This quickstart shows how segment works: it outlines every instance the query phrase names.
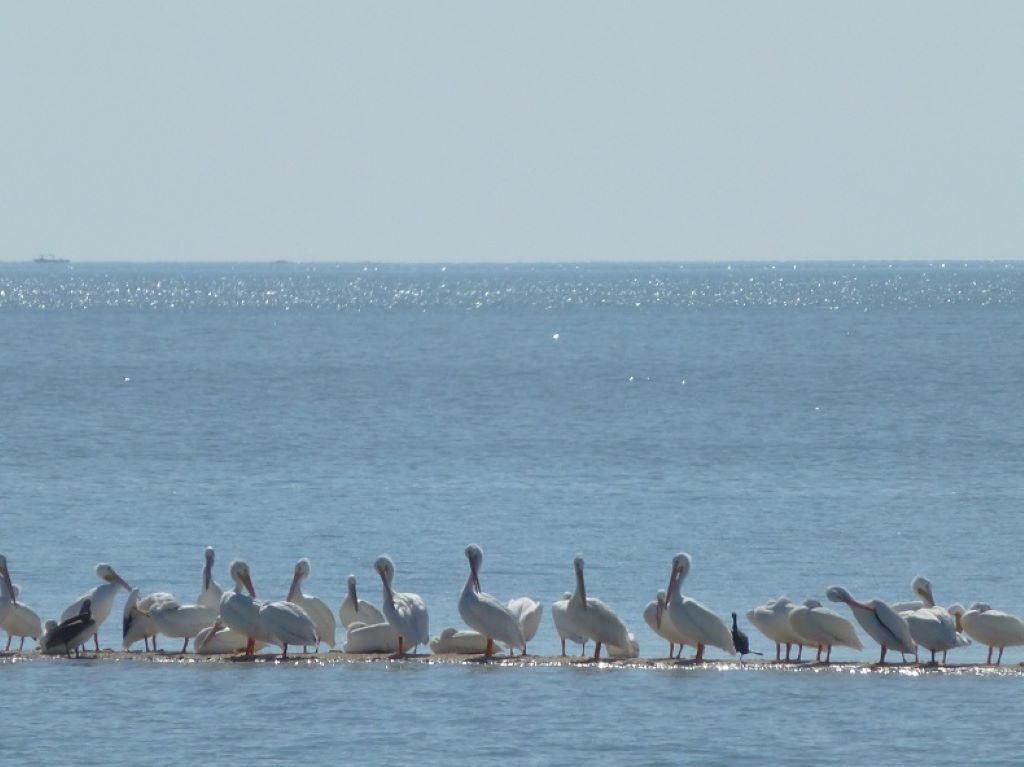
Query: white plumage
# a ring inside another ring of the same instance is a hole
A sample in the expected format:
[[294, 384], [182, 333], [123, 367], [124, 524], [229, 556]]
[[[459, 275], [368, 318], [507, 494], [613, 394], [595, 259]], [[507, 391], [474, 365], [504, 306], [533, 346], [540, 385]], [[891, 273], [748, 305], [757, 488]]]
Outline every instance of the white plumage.
[[0, 628], [7, 632], [8, 638], [5, 651], [10, 649], [12, 639], [16, 636], [20, 638], [19, 651], [23, 648], [25, 636], [37, 640], [42, 636], [43, 628], [40, 618], [36, 612], [18, 600], [20, 589], [12, 583], [5, 555], [0, 555]]
[[525, 652], [526, 645], [518, 618], [508, 607], [491, 595], [481, 590], [479, 579], [479, 573], [483, 557], [481, 549], [472, 543], [466, 548], [465, 553], [469, 563], [470, 571], [458, 602], [459, 614], [468, 626], [489, 639], [484, 651], [489, 656], [493, 651], [493, 642], [497, 641], [507, 646], [510, 653], [515, 649], [521, 649]]
[[109, 564], [101, 563], [96, 566], [95, 571], [97, 575], [104, 583], [86, 592], [66, 608], [61, 615], [62, 622], [79, 614], [86, 599], [91, 600], [92, 610], [92, 618], [95, 623], [95, 633], [91, 636], [94, 638], [96, 650], [99, 651], [98, 631], [111, 612], [116, 594], [122, 588], [130, 593], [131, 587]]
[[849, 591], [840, 586], [830, 586], [826, 591], [827, 598], [833, 602], [842, 602], [848, 605], [858, 623], [881, 647], [879, 664], [883, 664], [888, 649], [903, 653], [916, 653], [917, 647], [911, 635], [907, 621], [882, 600], [874, 599], [867, 602], [861, 602], [853, 598]]
[[354, 623], [361, 623], [368, 626], [386, 622], [384, 615], [378, 608], [371, 603], [358, 597], [357, 590], [357, 582], [354, 573], [347, 576], [347, 595], [339, 610], [339, 617], [343, 626], [347, 628]]
[[827, 648], [825, 663], [829, 663], [832, 647], [838, 645], [862, 651], [863, 646], [851, 623], [832, 610], [823, 607], [818, 600], [808, 599], [800, 606], [795, 607], [789, 614], [790, 624], [797, 634], [801, 636], [805, 643], [817, 647], [817, 660], [820, 660], [822, 646]]
[[204, 554], [205, 560], [202, 575], [202, 585], [195, 604], [219, 611], [220, 602], [224, 591], [214, 579], [212, 574], [215, 558], [215, 551], [213, 547], [206, 547]]
[[561, 655], [566, 657], [566, 640], [583, 646], [582, 653], [585, 654], [585, 644], [589, 640], [574, 627], [568, 614], [568, 605], [572, 594], [565, 591], [561, 599], [552, 602], [551, 607], [552, 619], [561, 642]]
[[[510, 611], [517, 617], [523, 634], [523, 638], [526, 643], [530, 642], [537, 634], [542, 617], [543, 605], [538, 601], [526, 596], [512, 599], [506, 604]], [[522, 653], [526, 654], [525, 646]]]
[[602, 644], [615, 647], [629, 655], [633, 652], [633, 640], [625, 624], [612, 609], [598, 599], [587, 596], [584, 575], [584, 558], [577, 553], [573, 561], [576, 578], [576, 589], [569, 600], [566, 613], [573, 631], [595, 642], [594, 660], [599, 658]]
[[691, 567], [691, 557], [685, 553], [679, 553], [672, 559], [672, 572], [667, 590], [668, 602], [667, 616], [674, 627], [683, 637], [690, 637], [690, 643], [696, 644], [697, 650], [695, 659], [698, 663], [703, 660], [704, 647], [709, 646], [717, 647], [732, 655], [736, 653], [729, 627], [722, 619], [702, 604], [681, 594], [681, 586]]
[[312, 620], [316, 628], [316, 632], [321, 641], [333, 649], [335, 645], [336, 623], [332, 610], [320, 599], [311, 595], [305, 595], [302, 591], [302, 583], [310, 574], [310, 561], [304, 557], [296, 563], [292, 582], [288, 594], [287, 600], [301, 607]]
[[399, 635], [399, 647], [398, 651], [400, 655], [419, 646], [429, 644], [429, 620], [426, 606], [423, 600], [418, 594], [407, 592], [394, 592], [392, 585], [395, 570], [393, 561], [386, 555], [381, 555], [375, 562], [375, 568], [381, 578], [383, 586], [383, 612], [386, 619]]

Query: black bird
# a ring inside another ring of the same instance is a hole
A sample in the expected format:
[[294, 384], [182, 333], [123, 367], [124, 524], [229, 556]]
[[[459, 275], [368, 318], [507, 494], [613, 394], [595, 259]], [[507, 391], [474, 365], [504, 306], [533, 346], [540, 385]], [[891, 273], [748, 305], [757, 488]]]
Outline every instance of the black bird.
[[63, 646], [65, 654], [70, 656], [70, 648], [74, 646], [76, 657], [79, 657], [79, 648], [83, 642], [77, 641], [80, 637], [87, 636], [89, 630], [94, 628], [95, 624], [91, 614], [91, 599], [85, 599], [78, 615], [62, 622], [50, 633], [46, 640], [44, 651], [49, 652], [56, 650]]
[[751, 651], [749, 647], [749, 639], [747, 635], [738, 628], [737, 621], [737, 615], [734, 611], [732, 614], [732, 626], [731, 633], [734, 646], [740, 656], [741, 662], [744, 655], [748, 654], [763, 655], [759, 652]]

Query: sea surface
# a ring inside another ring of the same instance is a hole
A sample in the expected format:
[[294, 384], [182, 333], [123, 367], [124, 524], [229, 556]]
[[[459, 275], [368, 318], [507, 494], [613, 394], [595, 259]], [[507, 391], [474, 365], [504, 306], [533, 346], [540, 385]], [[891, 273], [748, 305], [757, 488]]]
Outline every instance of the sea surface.
[[[297, 558], [313, 562], [305, 590], [338, 607], [350, 572], [359, 578], [362, 597], [381, 600], [372, 560], [385, 551], [396, 560], [396, 587], [425, 597], [433, 633], [460, 624], [456, 601], [467, 572], [463, 548], [473, 541], [484, 549], [483, 588], [503, 598], [528, 594], [545, 602], [545, 616], [531, 653], [559, 652], [547, 605], [573, 587], [572, 555], [585, 555], [588, 592], [614, 607], [634, 630], [644, 656], [664, 657], [668, 648], [642, 623], [642, 609], [667, 582], [672, 554], [688, 551], [694, 564], [683, 591], [727, 617], [785, 593], [799, 601], [840, 583], [862, 598], [911, 599], [911, 578], [926, 574], [940, 603], [981, 601], [1024, 614], [1024, 448], [1024, 264], [973, 263], [490, 266], [1, 264], [0, 278], [0, 544], [25, 601], [48, 619], [95, 583], [94, 564], [107, 561], [143, 593], [166, 589], [189, 601], [198, 593], [204, 546], [217, 547], [217, 579], [226, 586], [231, 558], [249, 561], [258, 595], [284, 597]], [[73, 663], [0, 661], [0, 762], [50, 764], [73, 751], [76, 764], [347, 763], [839, 764], [1009, 762], [1024, 750], [1024, 676], [482, 667], [475, 666]], [[103, 646], [118, 647], [122, 595], [99, 635]], [[864, 635], [865, 652], [836, 651], [835, 658], [875, 660], [878, 648]], [[974, 646], [949, 655], [958, 662], [984, 660], [985, 650]], [[755, 650], [775, 650], [749, 626]], [[1024, 662], [1024, 649], [1010, 649], [1008, 662]]]

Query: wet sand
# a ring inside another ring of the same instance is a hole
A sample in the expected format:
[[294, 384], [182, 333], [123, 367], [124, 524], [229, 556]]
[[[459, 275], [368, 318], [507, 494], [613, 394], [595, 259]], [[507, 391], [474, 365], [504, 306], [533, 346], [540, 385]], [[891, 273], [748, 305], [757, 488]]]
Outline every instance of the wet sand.
[[450, 654], [439, 655], [425, 654], [408, 655], [402, 658], [384, 654], [351, 654], [338, 651], [314, 654], [290, 654], [286, 660], [281, 659], [280, 654], [260, 653], [254, 656], [230, 655], [199, 655], [164, 651], [150, 652], [128, 652], [105, 649], [98, 652], [84, 652], [79, 656], [46, 655], [33, 651], [0, 653], [0, 665], [27, 662], [73, 663], [99, 662], [206, 664], [236, 663], [314, 665], [324, 666], [344, 663], [361, 664], [482, 665], [525, 668], [548, 667], [686, 671], [714, 671], [888, 674], [915, 675], [925, 674], [1024, 675], [1024, 664], [1006, 664], [999, 666], [980, 664], [951, 664], [944, 666], [913, 663], [888, 663], [883, 666], [872, 663], [840, 661], [830, 663], [720, 660], [706, 660], [701, 663], [664, 658], [602, 659], [598, 661], [578, 656], [493, 656]]

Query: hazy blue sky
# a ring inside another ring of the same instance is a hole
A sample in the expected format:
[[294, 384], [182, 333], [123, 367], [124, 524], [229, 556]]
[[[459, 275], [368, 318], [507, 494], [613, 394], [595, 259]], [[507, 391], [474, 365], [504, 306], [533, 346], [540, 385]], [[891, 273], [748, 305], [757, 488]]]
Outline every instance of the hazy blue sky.
[[1024, 2], [542, 2], [274, 3], [250, 2], [3, 2], [0, 6], [0, 260], [26, 260], [44, 251], [79, 260], [360, 260], [419, 261], [1019, 258], [1024, 250]]

